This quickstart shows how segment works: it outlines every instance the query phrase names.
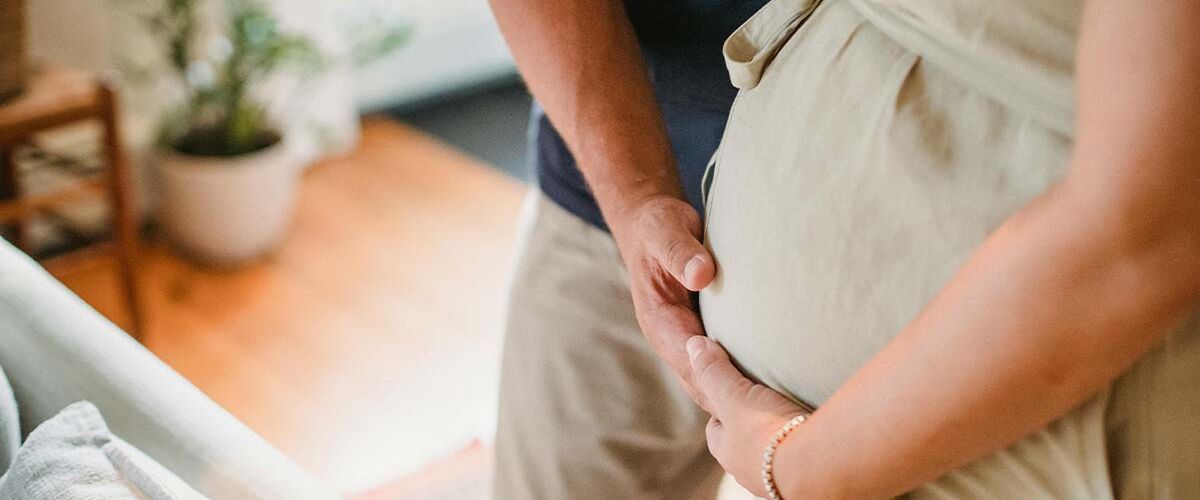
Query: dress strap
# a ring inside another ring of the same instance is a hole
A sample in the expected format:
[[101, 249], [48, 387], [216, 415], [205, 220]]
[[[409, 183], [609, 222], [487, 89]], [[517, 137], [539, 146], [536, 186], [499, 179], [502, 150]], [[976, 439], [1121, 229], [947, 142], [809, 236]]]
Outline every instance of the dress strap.
[[822, 0], [773, 0], [765, 5], [727, 38], [723, 46], [723, 52], [732, 85], [741, 90], [747, 90], [753, 88], [758, 84], [763, 72], [778, 51], [820, 4]]

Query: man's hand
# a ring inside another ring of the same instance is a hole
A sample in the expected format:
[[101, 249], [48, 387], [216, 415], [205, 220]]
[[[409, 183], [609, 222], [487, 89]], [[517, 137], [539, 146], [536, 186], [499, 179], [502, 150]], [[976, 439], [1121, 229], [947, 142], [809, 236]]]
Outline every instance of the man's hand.
[[702, 228], [700, 217], [688, 203], [678, 198], [664, 195], [648, 198], [636, 203], [609, 222], [629, 272], [630, 285], [639, 323], [649, 343], [681, 379], [686, 389], [693, 399], [702, 404], [695, 386], [686, 350], [686, 341], [693, 336], [704, 334], [703, 326], [691, 300], [689, 291], [699, 291], [711, 282], [715, 274], [715, 262], [701, 242]]
[[694, 398], [685, 348], [687, 338], [704, 333], [687, 291], [705, 288], [716, 272], [713, 259], [700, 243], [701, 226], [699, 214], [681, 198], [683, 191], [668, 137], [637, 39], [622, 0], [490, 0], [497, 20], [530, 89], [570, 149], [614, 235], [629, 272], [639, 323], [653, 348], [682, 379]]

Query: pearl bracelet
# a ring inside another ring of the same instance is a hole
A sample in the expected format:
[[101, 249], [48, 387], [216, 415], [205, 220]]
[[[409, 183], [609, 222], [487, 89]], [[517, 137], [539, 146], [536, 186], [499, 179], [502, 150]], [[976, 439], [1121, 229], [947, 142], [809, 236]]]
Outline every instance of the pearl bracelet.
[[768, 495], [768, 500], [782, 500], [774, 479], [774, 458], [776, 450], [786, 437], [796, 428], [807, 420], [807, 415], [801, 414], [792, 418], [779, 429], [774, 435], [766, 447], [763, 454], [761, 466], [761, 476], [763, 484]]

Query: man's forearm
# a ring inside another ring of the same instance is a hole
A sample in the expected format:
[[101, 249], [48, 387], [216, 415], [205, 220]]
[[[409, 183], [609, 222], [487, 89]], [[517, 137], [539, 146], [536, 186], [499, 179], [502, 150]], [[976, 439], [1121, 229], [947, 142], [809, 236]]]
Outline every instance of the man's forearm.
[[664, 126], [633, 29], [620, 0], [490, 0], [495, 15], [527, 84], [574, 155], [604, 214], [611, 224], [639, 201], [659, 195], [683, 196]]
[[571, 150], [599, 205], [629, 271], [629, 285], [639, 323], [649, 343], [681, 379], [685, 390], [691, 391], [690, 370], [683, 344], [688, 337], [704, 333], [687, 291], [705, 288], [715, 273], [715, 264], [700, 240], [700, 217], [685, 199], [666, 131], [632, 25], [625, 11], [623, 0], [491, 0], [495, 15], [529, 87]]

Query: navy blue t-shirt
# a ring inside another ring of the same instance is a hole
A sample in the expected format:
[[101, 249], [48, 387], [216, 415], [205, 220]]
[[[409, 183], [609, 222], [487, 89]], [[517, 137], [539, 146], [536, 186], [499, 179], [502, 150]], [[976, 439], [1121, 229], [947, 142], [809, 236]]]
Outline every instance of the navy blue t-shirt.
[[[724, 39], [764, 4], [767, 0], [627, 0], [626, 7], [650, 71], [658, 102], [661, 107], [682, 183], [689, 202], [702, 214], [700, 186], [705, 167], [720, 140], [736, 90], [730, 83], [721, 51]], [[540, 188], [552, 200], [572, 213], [600, 228], [606, 228], [594, 198], [565, 143], [536, 104], [531, 127], [533, 162]]]

